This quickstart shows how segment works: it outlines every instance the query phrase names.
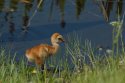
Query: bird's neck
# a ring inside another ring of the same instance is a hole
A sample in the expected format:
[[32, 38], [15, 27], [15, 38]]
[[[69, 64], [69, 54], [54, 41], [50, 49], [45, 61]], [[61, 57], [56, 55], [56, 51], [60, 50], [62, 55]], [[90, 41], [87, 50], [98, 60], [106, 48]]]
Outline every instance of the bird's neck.
[[52, 43], [52, 45], [53, 49], [52, 54], [56, 54], [59, 48], [59, 44], [55, 43]]

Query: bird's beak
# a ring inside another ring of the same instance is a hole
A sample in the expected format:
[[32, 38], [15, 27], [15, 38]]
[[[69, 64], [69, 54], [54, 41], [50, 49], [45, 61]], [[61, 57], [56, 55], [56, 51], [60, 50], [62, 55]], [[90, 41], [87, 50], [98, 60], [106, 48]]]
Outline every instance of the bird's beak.
[[66, 41], [62, 38], [61, 41], [64, 42]]
[[60, 38], [58, 39], [62, 42], [64, 42], [66, 41], [62, 38]]

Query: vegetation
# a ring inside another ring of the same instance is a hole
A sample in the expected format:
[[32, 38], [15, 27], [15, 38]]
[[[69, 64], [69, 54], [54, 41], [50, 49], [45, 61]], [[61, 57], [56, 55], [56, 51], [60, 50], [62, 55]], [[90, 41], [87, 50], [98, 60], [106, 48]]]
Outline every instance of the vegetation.
[[[80, 41], [71, 40], [74, 42], [66, 45], [66, 56], [65, 60], [51, 59], [54, 60], [52, 61], [57, 60], [60, 66], [64, 68], [58, 72], [58, 66], [53, 70], [55, 71], [49, 71], [46, 69], [42, 72], [40, 71], [37, 73], [31, 71], [36, 67], [28, 66], [27, 66], [26, 62], [23, 58], [18, 62], [15, 61], [14, 56], [13, 58], [8, 55], [4, 49], [1, 49], [0, 54], [0, 79], [1, 83], [77, 83], [75, 82], [81, 83], [85, 82], [86, 83], [124, 83], [125, 79], [124, 80], [125, 76], [124, 71], [125, 73], [125, 67], [124, 56], [122, 56], [120, 57], [120, 55], [123, 55], [124, 54], [120, 53], [118, 58], [114, 58], [114, 56], [110, 55], [108, 55], [105, 51], [104, 55], [99, 56], [94, 54], [94, 49], [93, 49], [88, 41], [87, 42], [85, 45], [81, 46], [79, 45]], [[68, 57], [72, 58], [70, 63], [68, 63]], [[48, 65], [54, 64], [54, 62], [53, 62]], [[86, 53], [87, 55], [84, 54]], [[88, 61], [90, 62], [87, 62]]]

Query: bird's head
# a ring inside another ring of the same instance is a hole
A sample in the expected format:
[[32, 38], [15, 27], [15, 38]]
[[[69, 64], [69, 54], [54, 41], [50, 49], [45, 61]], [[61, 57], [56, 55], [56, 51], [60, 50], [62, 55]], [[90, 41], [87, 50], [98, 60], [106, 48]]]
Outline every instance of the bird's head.
[[52, 44], [58, 44], [64, 42], [65, 42], [65, 41], [62, 35], [58, 33], [54, 33], [51, 37], [51, 40]]

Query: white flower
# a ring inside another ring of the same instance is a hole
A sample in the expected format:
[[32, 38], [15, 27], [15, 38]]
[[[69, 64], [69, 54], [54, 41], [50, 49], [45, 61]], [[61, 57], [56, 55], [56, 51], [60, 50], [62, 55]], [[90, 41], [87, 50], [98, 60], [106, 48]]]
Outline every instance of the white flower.
[[121, 21], [114, 21], [109, 23], [114, 27], [119, 27], [123, 24], [122, 23]]
[[106, 49], [106, 53], [108, 54], [112, 54], [113, 51], [110, 49]]

